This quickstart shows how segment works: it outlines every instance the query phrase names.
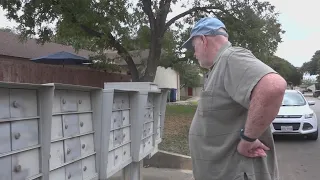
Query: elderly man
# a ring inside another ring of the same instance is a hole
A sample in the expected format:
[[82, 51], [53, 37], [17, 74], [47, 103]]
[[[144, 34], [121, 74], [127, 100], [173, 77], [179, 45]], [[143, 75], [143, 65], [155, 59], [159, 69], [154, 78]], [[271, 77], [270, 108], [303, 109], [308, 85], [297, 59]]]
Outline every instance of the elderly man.
[[270, 125], [279, 111], [287, 84], [285, 80], [272, 69], [254, 56], [250, 51], [240, 47], [233, 47], [229, 41], [227, 31], [225, 26], [219, 19], [212, 17], [207, 17], [199, 20], [192, 29], [191, 36], [183, 45], [184, 48], [194, 50], [194, 54], [201, 66], [210, 70], [203, 92], [201, 94], [196, 112], [189, 131], [189, 143], [193, 166], [194, 176], [196, 180], [278, 180], [279, 178], [275, 148], [272, 134], [270, 129]]

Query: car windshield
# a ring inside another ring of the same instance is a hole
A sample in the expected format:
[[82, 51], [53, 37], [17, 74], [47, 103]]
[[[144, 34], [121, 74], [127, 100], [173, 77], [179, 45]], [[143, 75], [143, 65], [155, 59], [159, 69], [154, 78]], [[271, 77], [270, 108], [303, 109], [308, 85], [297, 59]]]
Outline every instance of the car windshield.
[[301, 106], [306, 105], [306, 102], [302, 95], [297, 92], [285, 92], [284, 97], [282, 102], [282, 106]]

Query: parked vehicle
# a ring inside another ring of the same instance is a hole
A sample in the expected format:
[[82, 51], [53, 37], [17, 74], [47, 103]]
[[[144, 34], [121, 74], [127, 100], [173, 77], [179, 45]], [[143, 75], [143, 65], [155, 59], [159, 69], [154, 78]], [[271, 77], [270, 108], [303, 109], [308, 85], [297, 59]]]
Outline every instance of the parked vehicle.
[[277, 116], [274, 120], [271, 125], [271, 129], [273, 134], [291, 135], [299, 134], [297, 135], [306, 135], [309, 139], [314, 140], [318, 140], [318, 120], [316, 114], [309, 106], [315, 105], [315, 101], [307, 101], [301, 92], [294, 90], [286, 90], [283, 100], [282, 105]]

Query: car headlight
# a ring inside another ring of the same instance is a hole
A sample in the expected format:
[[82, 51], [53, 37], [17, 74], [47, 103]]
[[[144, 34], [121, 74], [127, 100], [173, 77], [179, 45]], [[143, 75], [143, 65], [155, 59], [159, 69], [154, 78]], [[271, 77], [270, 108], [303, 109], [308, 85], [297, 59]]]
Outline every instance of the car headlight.
[[313, 117], [313, 113], [309, 114], [305, 114], [305, 119], [308, 119]]

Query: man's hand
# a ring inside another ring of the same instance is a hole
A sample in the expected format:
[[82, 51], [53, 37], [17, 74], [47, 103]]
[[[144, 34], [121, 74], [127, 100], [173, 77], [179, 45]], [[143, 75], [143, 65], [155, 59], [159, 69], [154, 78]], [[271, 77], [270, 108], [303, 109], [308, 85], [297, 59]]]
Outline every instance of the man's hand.
[[252, 158], [257, 157], [264, 157], [266, 156], [266, 152], [264, 151], [271, 150], [266, 146], [261, 142], [261, 141], [257, 139], [256, 141], [252, 142], [250, 142], [243, 140], [240, 141], [237, 147], [237, 150], [241, 155]]

